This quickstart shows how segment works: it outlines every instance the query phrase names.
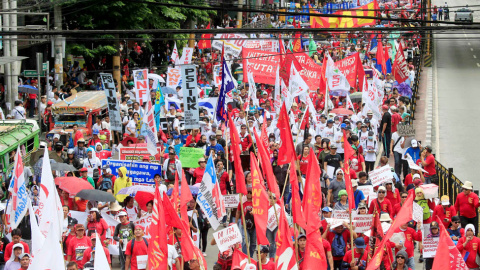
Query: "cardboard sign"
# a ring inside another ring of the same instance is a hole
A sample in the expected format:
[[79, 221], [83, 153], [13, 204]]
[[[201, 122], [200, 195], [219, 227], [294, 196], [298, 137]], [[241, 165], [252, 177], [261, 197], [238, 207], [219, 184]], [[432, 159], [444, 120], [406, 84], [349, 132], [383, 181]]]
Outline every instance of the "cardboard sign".
[[199, 159], [204, 157], [205, 151], [201, 148], [185, 147], [181, 147], [180, 149], [180, 153], [179, 157], [182, 164], [182, 168], [195, 168], [199, 167], [198, 161]]
[[179, 64], [184, 64], [184, 65], [192, 63], [191, 62], [191, 61], [193, 54], [194, 49], [189, 47], [184, 47], [183, 49], [182, 56], [179, 61], [181, 63]]
[[417, 222], [423, 224], [423, 208], [415, 202], [413, 202], [413, 208], [412, 219]]
[[353, 220], [355, 224], [355, 232], [358, 233], [364, 233], [369, 230], [370, 230], [371, 227], [373, 222], [373, 214], [368, 214], [366, 215], [355, 215], [353, 218]]
[[378, 186], [384, 183], [392, 180], [393, 176], [392, 172], [391, 171], [391, 167], [388, 165], [386, 165], [380, 168], [369, 172], [369, 179], [371, 180], [373, 187]]
[[184, 112], [185, 128], [190, 129], [199, 128], [199, 114], [198, 99], [197, 80], [197, 76], [196, 69], [195, 65], [183, 65], [181, 68], [182, 81], [182, 85], [184, 108]]
[[[279, 205], [277, 204], [275, 204], [275, 210], [272, 205], [268, 210], [268, 214], [267, 229], [268, 229], [273, 232], [278, 226], [278, 224], [277, 220], [280, 214], [281, 209]], [[276, 210], [276, 214], [275, 212]]]
[[122, 120], [120, 114], [119, 103], [117, 99], [117, 94], [112, 74], [106, 73], [100, 73], [100, 75], [104, 89], [107, 99], [108, 106], [108, 110], [110, 121], [110, 127], [112, 131], [122, 132]]
[[348, 211], [344, 210], [333, 210], [333, 215], [332, 215], [334, 218], [348, 220], [350, 219], [350, 215], [349, 215]]
[[228, 195], [223, 195], [225, 206], [227, 208], [237, 208], [240, 201], [239, 194], [230, 194]]
[[127, 167], [127, 174], [132, 180], [132, 185], [139, 184], [148, 184], [152, 185], [155, 184], [154, 179], [155, 174], [162, 175], [162, 169], [160, 164], [149, 163], [139, 162], [123, 161], [119, 160], [104, 159], [102, 162], [102, 166], [109, 165], [111, 170], [112, 170], [112, 174], [118, 177], [118, 169], [121, 167]]
[[337, 227], [343, 225], [344, 222], [349, 223], [349, 220], [344, 219], [330, 218], [326, 218], [327, 223], [330, 224], [330, 229], [336, 228]]
[[424, 238], [423, 241], [423, 257], [426, 258], [434, 258], [436, 254], [436, 251], [438, 247], [439, 241], [439, 237], [435, 237], [433, 238]]
[[397, 126], [397, 131], [399, 135], [400, 136], [407, 137], [411, 137], [415, 136], [415, 129], [413, 125], [408, 125], [400, 124], [398, 125]]
[[233, 224], [233, 225], [226, 228], [217, 232], [214, 232], [213, 235], [220, 252], [224, 252], [228, 250], [228, 249], [238, 243], [242, 243], [242, 236], [238, 227], [237, 224]]
[[177, 86], [180, 85], [181, 79], [181, 75], [180, 68], [176, 68], [168, 67], [167, 74], [167, 78], [166, 87], [169, 87], [173, 89], [176, 89]]

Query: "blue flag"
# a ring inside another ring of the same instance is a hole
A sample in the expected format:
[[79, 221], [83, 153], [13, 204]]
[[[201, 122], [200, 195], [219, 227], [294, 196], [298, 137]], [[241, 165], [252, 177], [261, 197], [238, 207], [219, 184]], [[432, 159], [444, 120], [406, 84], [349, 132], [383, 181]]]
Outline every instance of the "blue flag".
[[225, 106], [226, 93], [227, 93], [234, 89], [235, 87], [234, 80], [228, 67], [224, 58], [223, 60], [222, 58], [223, 62], [222, 81], [216, 109], [216, 117], [218, 121], [223, 121], [227, 122], [227, 112]]
[[165, 105], [165, 100], [160, 86], [160, 82], [158, 82], [156, 92], [156, 97], [154, 110], [155, 112], [155, 121], [157, 130], [159, 130], [160, 120], [161, 107]]

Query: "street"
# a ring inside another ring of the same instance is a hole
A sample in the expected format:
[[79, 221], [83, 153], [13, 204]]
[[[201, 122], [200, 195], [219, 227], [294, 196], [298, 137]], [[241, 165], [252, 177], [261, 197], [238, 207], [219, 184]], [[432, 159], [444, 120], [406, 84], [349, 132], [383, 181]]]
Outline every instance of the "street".
[[[439, 161], [446, 167], [454, 169], [454, 174], [462, 181], [472, 181], [476, 190], [480, 185], [480, 180], [473, 177], [476, 173], [476, 166], [472, 166], [472, 162], [475, 158], [478, 147], [473, 141], [474, 137], [480, 133], [480, 127], [472, 116], [479, 115], [480, 107], [476, 104], [480, 98], [480, 93], [478, 89], [478, 80], [480, 73], [480, 42], [478, 34], [470, 34], [466, 31], [458, 31], [458, 33], [438, 34], [434, 35], [435, 55], [433, 71], [434, 77], [433, 85], [434, 99], [434, 137], [432, 143]], [[474, 5], [476, 1], [455, 0], [447, 2], [449, 6]], [[474, 15], [474, 22], [480, 22], [480, 14], [475, 10]], [[444, 0], [437, 0], [432, 3], [438, 6], [446, 4]], [[455, 13], [453, 11], [457, 8], [450, 8], [450, 19], [453, 21]], [[434, 96], [437, 91], [438, 95]]]

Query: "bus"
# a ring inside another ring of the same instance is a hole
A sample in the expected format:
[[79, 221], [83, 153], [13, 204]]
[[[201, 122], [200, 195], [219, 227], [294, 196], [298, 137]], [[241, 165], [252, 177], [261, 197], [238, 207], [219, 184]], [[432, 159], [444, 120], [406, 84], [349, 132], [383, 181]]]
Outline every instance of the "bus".
[[0, 120], [0, 171], [8, 175], [13, 170], [15, 153], [19, 145], [22, 153], [23, 162], [24, 166], [30, 163], [31, 154], [37, 150], [39, 146], [39, 136], [40, 130], [37, 121], [28, 119], [24, 120]]

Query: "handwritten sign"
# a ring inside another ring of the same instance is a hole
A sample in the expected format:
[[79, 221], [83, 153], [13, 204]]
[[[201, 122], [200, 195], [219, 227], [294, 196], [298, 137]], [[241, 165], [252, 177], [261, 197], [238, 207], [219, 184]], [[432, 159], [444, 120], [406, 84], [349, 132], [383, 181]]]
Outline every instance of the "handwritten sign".
[[439, 237], [435, 237], [433, 238], [424, 238], [423, 241], [423, 257], [426, 258], [434, 258], [436, 254], [436, 251], [438, 247], [439, 241]]
[[423, 208], [415, 202], [413, 202], [413, 208], [412, 219], [417, 222], [419, 223], [423, 223]]
[[213, 233], [214, 238], [218, 247], [221, 253], [226, 251], [231, 247], [238, 243], [242, 243], [242, 237], [239, 229], [237, 225], [233, 223], [233, 225], [226, 228], [217, 232]]
[[182, 168], [195, 168], [199, 167], [198, 161], [199, 159], [204, 157], [205, 152], [206, 151], [201, 148], [183, 147], [181, 147], [180, 150], [180, 155], [179, 155], [181, 164], [182, 163]]
[[349, 220], [344, 219], [332, 218], [326, 218], [327, 223], [330, 224], [330, 229], [337, 228], [335, 227], [342, 226], [345, 221], [348, 225]]
[[355, 224], [355, 232], [358, 233], [364, 233], [370, 229], [372, 225], [373, 218], [373, 214], [369, 214], [365, 215], [355, 215], [353, 218], [353, 220]]
[[[278, 222], [277, 221], [278, 217], [280, 214], [281, 209], [279, 205], [275, 204], [275, 209], [271, 206], [268, 211], [268, 216], [267, 227], [269, 230], [273, 232], [278, 226]], [[276, 210], [276, 214], [275, 212]]]
[[350, 215], [349, 215], [348, 211], [344, 210], [333, 210], [333, 217], [339, 219], [343, 219], [348, 220], [350, 219]]
[[378, 186], [382, 184], [391, 180], [392, 180], [393, 176], [391, 171], [391, 167], [388, 165], [386, 165], [380, 168], [369, 172], [369, 179], [371, 180], [373, 187]]
[[408, 125], [400, 124], [398, 125], [397, 126], [397, 131], [399, 135], [400, 136], [407, 137], [411, 137], [415, 136], [415, 129], [413, 125]]
[[239, 196], [239, 194], [230, 194], [228, 195], [223, 195], [225, 206], [227, 208], [237, 208], [239, 203], [240, 203]]

